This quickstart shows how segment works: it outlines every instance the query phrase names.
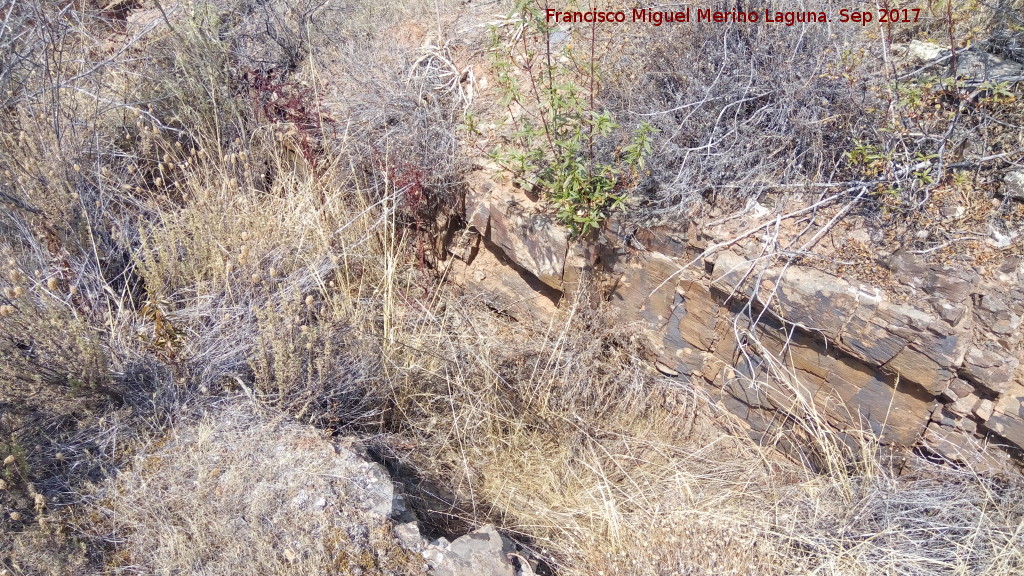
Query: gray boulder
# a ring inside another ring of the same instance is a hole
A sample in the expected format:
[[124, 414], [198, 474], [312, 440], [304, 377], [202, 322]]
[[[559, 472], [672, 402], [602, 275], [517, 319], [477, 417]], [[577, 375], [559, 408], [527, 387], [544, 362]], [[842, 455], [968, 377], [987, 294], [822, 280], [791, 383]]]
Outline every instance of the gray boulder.
[[487, 525], [475, 531], [460, 537], [450, 543], [442, 538], [426, 547], [422, 554], [428, 565], [430, 574], [434, 576], [517, 576], [517, 571], [507, 555], [513, 552], [512, 544], [499, 534], [492, 525]]

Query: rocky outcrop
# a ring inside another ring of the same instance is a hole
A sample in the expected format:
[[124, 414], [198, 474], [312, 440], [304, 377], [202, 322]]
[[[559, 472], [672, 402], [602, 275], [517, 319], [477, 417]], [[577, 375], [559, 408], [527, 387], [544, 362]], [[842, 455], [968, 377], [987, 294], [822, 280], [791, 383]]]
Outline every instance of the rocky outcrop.
[[516, 547], [489, 525], [449, 542], [443, 538], [428, 543], [421, 535], [419, 522], [386, 468], [369, 456], [361, 441], [353, 437], [339, 437], [258, 408], [243, 397], [223, 400], [195, 418], [183, 417], [165, 439], [146, 447], [129, 467], [96, 488], [103, 504], [91, 513], [97, 534], [117, 534], [120, 558], [132, 558], [134, 565], [148, 573], [259, 574], [332, 574], [456, 576], [518, 576], [509, 555]]
[[[755, 435], [771, 434], [811, 407], [845, 435], [868, 429], [885, 444], [922, 448], [944, 458], [994, 472], [1014, 467], [1009, 455], [1024, 447], [1024, 375], [1020, 329], [1024, 306], [1024, 261], [1008, 256], [994, 277], [966, 268], [930, 265], [907, 254], [892, 254], [882, 259], [899, 283], [900, 299], [888, 287], [850, 280], [804, 265], [772, 264], [736, 244], [701, 233], [661, 229], [630, 235], [611, 229], [595, 242], [573, 242], [518, 190], [496, 184], [479, 172], [470, 183], [466, 219], [481, 236], [481, 241], [552, 289], [572, 291], [583, 273], [599, 271], [599, 288], [622, 320], [642, 326], [651, 346], [652, 360], [662, 372], [716, 390], [723, 402], [746, 419]], [[550, 311], [534, 309], [523, 312], [544, 317]], [[1006, 450], [983, 449], [991, 443]]]
[[467, 206], [472, 206], [472, 210], [467, 210], [467, 221], [525, 270], [550, 287], [561, 290], [564, 266], [569, 244], [565, 229], [557, 225], [542, 211], [537, 209], [537, 204], [513, 188], [499, 186], [486, 179], [479, 179], [467, 192]]
[[[955, 65], [956, 76], [963, 78], [969, 84], [1008, 82], [1018, 82], [1024, 79], [1024, 66], [1015, 62], [1001, 58], [976, 47], [957, 49]], [[939, 71], [949, 72], [955, 54], [949, 48], [928, 42], [914, 40], [906, 44], [892, 46], [897, 57], [901, 57], [918, 66], [913, 74], [932, 73]]]
[[442, 536], [430, 543], [421, 534], [420, 523], [413, 511], [406, 506], [404, 495], [395, 492], [395, 485], [384, 466], [369, 459], [360, 442], [352, 438], [341, 440], [338, 453], [353, 464], [347, 478], [358, 488], [355, 492], [360, 506], [372, 514], [395, 523], [394, 534], [399, 546], [422, 557], [429, 576], [520, 576], [524, 573], [517, 569], [511, 560], [516, 550], [513, 543], [500, 534], [493, 526], [487, 525], [450, 541]]
[[339, 457], [349, 461], [350, 471], [345, 475], [357, 489], [349, 494], [354, 495], [361, 508], [380, 518], [394, 523], [394, 534], [398, 544], [406, 550], [422, 557], [428, 576], [520, 576], [531, 573], [528, 563], [522, 563], [526, 570], [516, 568], [511, 559], [517, 557], [515, 545], [503, 536], [491, 525], [486, 525], [451, 541], [443, 537], [430, 542], [421, 534], [420, 522], [415, 513], [407, 506], [403, 493], [395, 491], [395, 484], [384, 466], [370, 459], [361, 443], [354, 438], [347, 438], [335, 443]]
[[430, 573], [434, 576], [515, 576], [520, 573], [509, 559], [515, 557], [513, 546], [490, 525], [485, 526], [450, 542], [445, 537], [428, 544], [420, 536], [414, 523], [400, 525], [395, 531], [403, 535], [399, 538], [404, 546], [421, 554], [430, 568]]

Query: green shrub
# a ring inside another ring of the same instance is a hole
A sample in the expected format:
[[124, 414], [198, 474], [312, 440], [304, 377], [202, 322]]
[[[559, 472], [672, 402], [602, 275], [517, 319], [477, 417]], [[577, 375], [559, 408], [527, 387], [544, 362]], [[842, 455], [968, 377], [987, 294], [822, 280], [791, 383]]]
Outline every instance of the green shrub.
[[[600, 110], [595, 101], [597, 73], [595, 59], [586, 57], [581, 67], [590, 86], [586, 89], [575, 81], [575, 74], [569, 65], [576, 57], [570, 52], [564, 59], [553, 54], [551, 35], [553, 31], [535, 5], [522, 2], [509, 18], [510, 22], [526, 22], [524, 28], [514, 27], [513, 37], [522, 34], [522, 43], [504, 37], [498, 28], [493, 28], [491, 50], [504, 105], [511, 110], [520, 109], [524, 112], [517, 122], [513, 111], [514, 130], [508, 144], [492, 150], [491, 157], [514, 174], [520, 186], [539, 189], [555, 210], [559, 221], [568, 227], [575, 236], [584, 236], [598, 229], [603, 221], [623, 205], [626, 191], [639, 180], [651, 150], [652, 134], [657, 130], [647, 122], [640, 122], [631, 133], [624, 132], [608, 110]], [[601, 143], [617, 136], [626, 141], [610, 154]], [[515, 69], [517, 65], [527, 78], [525, 86], [519, 79]], [[530, 38], [541, 48], [532, 48]]]

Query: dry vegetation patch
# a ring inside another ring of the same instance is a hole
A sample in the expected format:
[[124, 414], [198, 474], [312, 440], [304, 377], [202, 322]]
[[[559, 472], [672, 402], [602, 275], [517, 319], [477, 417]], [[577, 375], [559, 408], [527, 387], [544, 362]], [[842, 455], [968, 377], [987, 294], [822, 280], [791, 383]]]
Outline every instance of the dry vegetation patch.
[[[809, 415], [802, 434], [826, 463], [817, 474], [750, 440], [740, 426], [699, 391], [651, 373], [627, 327], [614, 328], [577, 308], [549, 328], [514, 323], [450, 303], [444, 312], [423, 316], [396, 337], [398, 346], [386, 352], [396, 400], [393, 431], [384, 439], [391, 456], [430, 478], [447, 478], [451, 493], [446, 501], [421, 501], [436, 522], [473, 523], [488, 519], [529, 543], [562, 574], [670, 574], [685, 573], [792, 574], [926, 574], [960, 570], [969, 573], [1008, 574], [1022, 565], [1024, 550], [1017, 529], [1024, 512], [1014, 486], [920, 463], [920, 474], [898, 478], [881, 465], [877, 447], [867, 441], [856, 456], [826, 424]], [[969, 537], [970, 548], [957, 544]]]
[[[304, 458], [302, 449], [326, 445], [317, 432], [220, 401], [235, 395], [327, 429], [362, 434], [394, 469], [415, 472], [413, 504], [440, 531], [493, 522], [563, 574], [1014, 574], [1024, 570], [1020, 484], [922, 463], [918, 475], [896, 478], [885, 467], [869, 439], [852, 452], [811, 417], [804, 425], [811, 450], [830, 458], [823, 471], [810, 471], [749, 440], [740, 425], [696, 389], [653, 373], [630, 326], [614, 326], [573, 296], [549, 325], [511, 321], [434, 275], [436, 241], [427, 229], [455, 212], [466, 166], [460, 123], [476, 87], [466, 67], [487, 57], [483, 22], [509, 27], [510, 6], [457, 9], [451, 4], [196, 2], [138, 7], [122, 15], [76, 7], [60, 12], [43, 1], [7, 4], [11, 18], [32, 33], [0, 37], [11, 65], [2, 71], [0, 257], [5, 263], [0, 302], [0, 456], [6, 459], [0, 496], [0, 569], [18, 574], [73, 573], [416, 573], [380, 523], [294, 505], [295, 492], [308, 485], [341, 494], [329, 460]], [[595, 37], [596, 52], [610, 61], [596, 101], [628, 119], [651, 118], [661, 129], [649, 177], [632, 192], [638, 220], [677, 219], [708, 199], [758, 210], [749, 199], [790, 184], [797, 189], [819, 180], [855, 178], [846, 157], [855, 138], [877, 137], [883, 107], [860, 115], [858, 107], [881, 103], [868, 44], [851, 32], [829, 39], [794, 29], [664, 28], [617, 51], [609, 38]], [[966, 192], [952, 174], [927, 191], [939, 214]], [[818, 215], [830, 220], [858, 195]], [[933, 117], [928, 131], [946, 130], [949, 119]], [[927, 187], [917, 187], [900, 200], [920, 200]], [[1009, 32], [999, 45], [1020, 55]], [[989, 188], [967, 198], [981, 207]], [[596, 145], [614, 155], [612, 138]]]

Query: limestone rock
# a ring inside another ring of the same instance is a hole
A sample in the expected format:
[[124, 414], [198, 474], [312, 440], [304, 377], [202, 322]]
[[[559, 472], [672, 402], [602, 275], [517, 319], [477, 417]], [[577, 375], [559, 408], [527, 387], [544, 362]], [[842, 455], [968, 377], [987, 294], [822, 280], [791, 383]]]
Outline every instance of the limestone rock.
[[931, 61], [939, 58], [948, 53], [948, 50], [936, 44], [914, 39], [905, 48], [908, 57], [920, 63]]
[[939, 394], [940, 399], [945, 402], [954, 402], [958, 400], [958, 396], [953, 391], [949, 385]]
[[[762, 337], [762, 343], [774, 354], [781, 355], [783, 344], [788, 339], [787, 356], [800, 380], [783, 386], [762, 384], [751, 386], [749, 381], [764, 381], [765, 377], [741, 362], [736, 367], [745, 377], [738, 380], [729, 391], [732, 396], [748, 401], [758, 408], [771, 407], [787, 411], [800, 404], [812, 404], [831, 422], [841, 429], [866, 424], [883, 442], [908, 445], [915, 443], [924, 429], [934, 404], [930, 396], [908, 384], [901, 384], [894, 390], [895, 380], [848, 356], [834, 354], [810, 337], [797, 334], [789, 336], [780, 333], [766, 332]], [[796, 404], [796, 394], [802, 399]]]
[[949, 387], [958, 398], [974, 393], [975, 389], [967, 382], [961, 379], [957, 378], [950, 383]]
[[613, 270], [617, 277], [613, 287], [607, 297], [613, 307], [620, 311], [619, 317], [629, 320], [643, 319], [652, 331], [658, 331], [668, 323], [670, 316], [677, 316], [673, 311], [676, 283], [688, 277], [681, 274], [679, 265], [665, 255], [654, 253], [643, 253], [630, 258], [621, 257], [605, 252], [601, 256]]
[[469, 266], [461, 260], [454, 260], [452, 264], [452, 275], [455, 281], [477, 293], [484, 299], [484, 303], [499, 314], [505, 314], [514, 319], [531, 319], [547, 320], [556, 313], [559, 293], [528, 274], [523, 274], [511, 264], [501, 251], [485, 244]]
[[[957, 51], [956, 75], [962, 77], [966, 77], [977, 82], [990, 81], [1010, 81], [1021, 76], [1023, 67], [1015, 62], [1003, 59], [977, 48], [961, 49]], [[900, 47], [910, 60], [919, 64], [935, 63], [936, 66], [946, 65], [949, 61], [952, 54], [948, 48], [931, 43], [914, 40], [908, 44]]]
[[[131, 522], [134, 537], [124, 541], [139, 570], [148, 574], [282, 574], [352, 574], [366, 555], [401, 574], [419, 574], [420, 558], [393, 545], [390, 527], [394, 489], [391, 479], [381, 465], [369, 460], [359, 440], [350, 437], [334, 438], [321, 429], [304, 425], [240, 397], [227, 398], [178, 419], [162, 440], [140, 448], [139, 461], [147, 465], [126, 467], [97, 486], [112, 514], [122, 522]], [[82, 574], [87, 571], [60, 572]]]
[[957, 421], [956, 424], [957, 428], [969, 434], [974, 434], [977, 430], [978, 426], [977, 422], [969, 418], [964, 418]]
[[680, 300], [675, 309], [671, 326], [673, 330], [671, 335], [678, 337], [678, 346], [691, 345], [702, 350], [709, 350], [717, 339], [716, 323], [720, 306], [710, 291], [702, 284], [698, 282], [683, 282], [678, 289]]
[[975, 408], [975, 415], [982, 421], [986, 421], [992, 416], [994, 409], [994, 403], [990, 400], [984, 399], [979, 402]]
[[[870, 365], [881, 366], [904, 379], [918, 384], [933, 394], [939, 394], [954, 376], [952, 368], [961, 362], [969, 339], [964, 329], [952, 328], [931, 314], [914, 307], [885, 301], [875, 289], [857, 285], [824, 272], [791, 266], [783, 271], [755, 270], [755, 264], [738, 256], [723, 252], [715, 264], [714, 285], [724, 292], [738, 292], [749, 297], [756, 295], [777, 317], [810, 333], [818, 334], [853, 356]], [[920, 282], [937, 293], [960, 293], [968, 290], [973, 278], [969, 274], [947, 282], [925, 278]], [[763, 272], [762, 277], [777, 278], [777, 290], [754, 289], [749, 280], [756, 272]], [[771, 294], [771, 299], [760, 295]]]
[[396, 539], [400, 545], [407, 550], [418, 553], [422, 552], [428, 544], [425, 538], [423, 538], [416, 522], [406, 522], [395, 526], [394, 531]]
[[958, 326], [967, 316], [968, 308], [965, 304], [948, 302], [942, 299], [932, 299], [932, 306], [937, 315], [944, 321], [953, 327]]
[[[804, 325], [813, 330], [822, 330], [836, 337], [843, 333], [851, 311], [856, 310], [863, 296], [850, 284], [834, 276], [814, 270], [807, 269], [789, 268], [779, 281], [778, 299], [781, 316], [788, 321], [800, 325]], [[898, 341], [890, 346], [897, 351], [902, 347], [903, 343]], [[882, 345], [886, 350], [878, 353], [891, 359], [892, 354], [887, 354], [889, 347]]]
[[883, 367], [907, 380], [921, 385], [932, 394], [938, 394], [948, 383], [953, 376], [950, 364], [936, 361], [931, 355], [934, 351], [923, 346], [923, 352], [915, 347], [909, 346], [902, 350], [895, 358]]
[[1019, 168], [1008, 172], [1004, 179], [1004, 186], [1003, 191], [1004, 195], [1013, 198], [1024, 200], [1024, 168]]
[[986, 422], [986, 427], [993, 432], [1003, 437], [1007, 440], [1018, 446], [1024, 446], [1024, 418], [1018, 415], [994, 413]]
[[593, 278], [594, 264], [598, 258], [599, 249], [588, 242], [576, 241], [570, 243], [565, 259], [562, 276], [561, 289], [565, 294], [573, 295], [582, 288], [585, 281]]
[[1012, 81], [1024, 75], [1024, 66], [1012, 61], [1001, 58], [977, 48], [971, 48], [966, 50], [959, 51], [957, 55], [957, 75], [966, 77], [973, 81], [984, 82], [989, 81], [993, 82]]
[[[620, 322], [636, 322], [650, 344], [649, 359], [662, 374], [684, 377], [717, 390], [722, 403], [745, 419], [757, 435], [814, 405], [835, 427], [845, 430], [865, 424], [886, 443], [913, 447], [927, 431], [936, 444], [972, 451], [974, 444], [962, 442], [983, 426], [1024, 447], [1023, 419], [1007, 394], [1024, 376], [1020, 347], [1024, 299], [1024, 261], [1008, 257], [994, 278], [987, 270], [936, 264], [906, 251], [880, 255], [899, 286], [892, 291], [797, 264], [782, 266], [760, 257], [755, 243], [734, 243], [707, 228], [628, 230], [612, 221], [591, 244], [570, 244], [564, 232], [544, 219], [542, 207], [514, 188], [471, 179], [466, 208], [468, 221], [483, 235], [481, 255], [492, 253], [508, 260], [521, 277], [535, 282], [521, 291], [578, 287], [586, 273], [605, 276], [600, 285]], [[1005, 63], [971, 49], [959, 51], [958, 67], [980, 74], [1004, 74]], [[949, 50], [915, 41], [904, 53], [939, 66]], [[767, 370], [770, 362], [759, 353], [783, 359], [796, 378], [779, 384]], [[1024, 170], [1011, 174], [1009, 186], [1019, 184], [1024, 196]], [[730, 247], [704, 256], [700, 251], [713, 244]]]
[[825, 397], [817, 400], [833, 414], [850, 413], [846, 420], [852, 423], [864, 422], [883, 442], [910, 445], [919, 437], [928, 419], [928, 415], [933, 402], [907, 384], [901, 384], [894, 390], [895, 381], [885, 377], [859, 362], [851, 361], [837, 361], [832, 376], [828, 381], [834, 396], [842, 400], [842, 405], [834, 405], [827, 402]]
[[950, 427], [954, 426], [958, 420], [956, 415], [943, 405], [937, 405], [932, 412], [930, 420], [943, 426]]
[[422, 554], [430, 567], [430, 573], [434, 576], [516, 576], [516, 570], [507, 555], [513, 552], [512, 545], [492, 527], [488, 525], [461, 537], [450, 543], [443, 539], [428, 546]]
[[355, 481], [360, 484], [363, 489], [363, 497], [362, 502], [371, 513], [384, 517], [390, 517], [393, 512], [393, 506], [395, 498], [394, 486], [388, 473], [381, 464], [374, 462], [366, 462], [359, 467], [361, 474], [355, 476]]
[[732, 295], [735, 291], [748, 298], [752, 295], [752, 291], [744, 286], [749, 286], [748, 279], [765, 270], [765, 266], [761, 265], [758, 261], [752, 261], [731, 252], [721, 252], [715, 256], [711, 282], [714, 287], [726, 295]]
[[961, 270], [946, 266], [929, 268], [924, 278], [923, 285], [924, 291], [930, 295], [939, 297], [950, 303], [957, 303], [966, 301], [979, 280], [978, 274], [973, 271]]
[[980, 399], [980, 398], [973, 394], [969, 394], [957, 400], [950, 405], [950, 410], [954, 413], [961, 416], [966, 416], [973, 413]]
[[1014, 313], [1003, 299], [993, 294], [984, 294], [975, 308], [975, 314], [981, 324], [996, 334], [1006, 336], [1015, 335], [1021, 323], [1020, 317]]

